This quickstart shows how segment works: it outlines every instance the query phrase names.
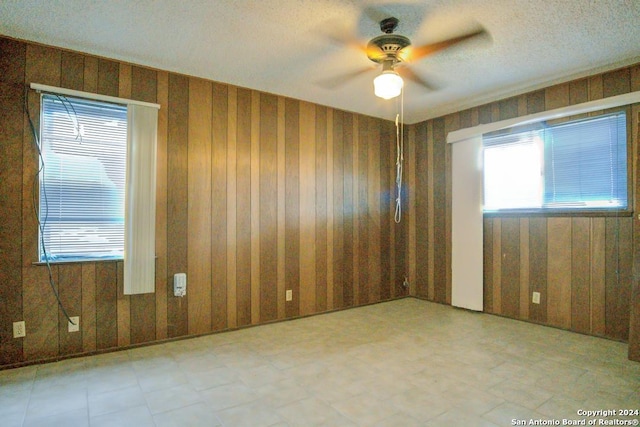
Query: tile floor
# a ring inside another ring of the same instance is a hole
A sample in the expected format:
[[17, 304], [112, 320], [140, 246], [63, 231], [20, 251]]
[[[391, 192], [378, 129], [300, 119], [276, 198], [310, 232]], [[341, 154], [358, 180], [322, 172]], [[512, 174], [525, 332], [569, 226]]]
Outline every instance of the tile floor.
[[578, 410], [625, 409], [640, 410], [640, 364], [626, 360], [627, 345], [485, 314], [474, 313], [409, 298], [355, 309], [142, 348], [10, 370], [0, 371], [0, 424], [4, 426], [252, 426], [511, 426], [522, 420], [555, 420], [640, 419], [619, 416], [590, 418], [578, 415]]

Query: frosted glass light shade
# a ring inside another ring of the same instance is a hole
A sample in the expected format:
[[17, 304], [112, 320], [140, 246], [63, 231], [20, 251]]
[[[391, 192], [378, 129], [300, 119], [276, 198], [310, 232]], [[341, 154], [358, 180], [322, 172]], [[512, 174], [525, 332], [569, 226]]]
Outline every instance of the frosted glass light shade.
[[398, 74], [398, 73], [392, 70], [386, 70], [374, 79], [374, 92], [376, 96], [385, 99], [390, 99], [400, 95], [403, 85], [403, 79]]

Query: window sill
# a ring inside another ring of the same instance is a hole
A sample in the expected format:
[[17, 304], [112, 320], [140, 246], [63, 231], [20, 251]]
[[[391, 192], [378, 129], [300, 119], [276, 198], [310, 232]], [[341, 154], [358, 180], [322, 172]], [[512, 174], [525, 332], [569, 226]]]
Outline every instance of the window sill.
[[120, 262], [124, 261], [123, 258], [96, 258], [92, 259], [88, 258], [87, 259], [67, 260], [52, 260], [47, 263], [42, 261], [34, 262], [33, 261], [32, 265], [39, 266], [45, 266], [48, 264], [53, 265], [76, 264], [88, 263], [107, 262]]
[[634, 215], [633, 211], [629, 210], [612, 211], [610, 210], [585, 210], [575, 211], [557, 210], [551, 209], [542, 211], [540, 210], [526, 210], [510, 210], [500, 211], [484, 212], [483, 216], [487, 218], [506, 217], [630, 217]]

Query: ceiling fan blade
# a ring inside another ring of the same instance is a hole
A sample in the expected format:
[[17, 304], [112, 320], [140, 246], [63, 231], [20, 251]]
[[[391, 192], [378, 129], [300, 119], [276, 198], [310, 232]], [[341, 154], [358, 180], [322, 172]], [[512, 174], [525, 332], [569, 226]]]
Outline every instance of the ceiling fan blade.
[[346, 46], [360, 51], [366, 54], [366, 45], [340, 23], [333, 21], [328, 21], [323, 24], [321, 28], [314, 29], [314, 32], [322, 38], [326, 40], [340, 48]]
[[399, 52], [403, 60], [411, 61], [415, 61], [427, 56], [445, 49], [460, 43], [464, 41], [487, 33], [485, 29], [481, 29], [470, 33], [453, 38], [440, 42], [413, 47], [411, 46], [406, 49], [406, 52]]
[[430, 91], [434, 91], [440, 88], [437, 84], [428, 81], [421, 77], [417, 75], [414, 71], [407, 67], [399, 67], [396, 69], [400, 75], [404, 78], [420, 85]]
[[371, 71], [376, 68], [370, 66], [364, 68], [342, 74], [330, 77], [316, 81], [316, 84], [323, 88], [328, 89], [335, 89], [345, 84], [361, 75]]

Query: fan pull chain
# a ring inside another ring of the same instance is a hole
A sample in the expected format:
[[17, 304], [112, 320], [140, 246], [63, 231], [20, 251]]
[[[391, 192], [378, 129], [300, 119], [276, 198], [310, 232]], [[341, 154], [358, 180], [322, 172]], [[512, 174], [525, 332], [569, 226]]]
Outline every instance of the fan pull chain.
[[396, 180], [397, 192], [395, 213], [394, 218], [395, 222], [399, 224], [401, 222], [402, 214], [402, 188], [403, 172], [404, 150], [403, 116], [404, 96], [404, 89], [401, 93], [401, 97], [400, 114], [397, 114], [395, 119], [396, 133]]

